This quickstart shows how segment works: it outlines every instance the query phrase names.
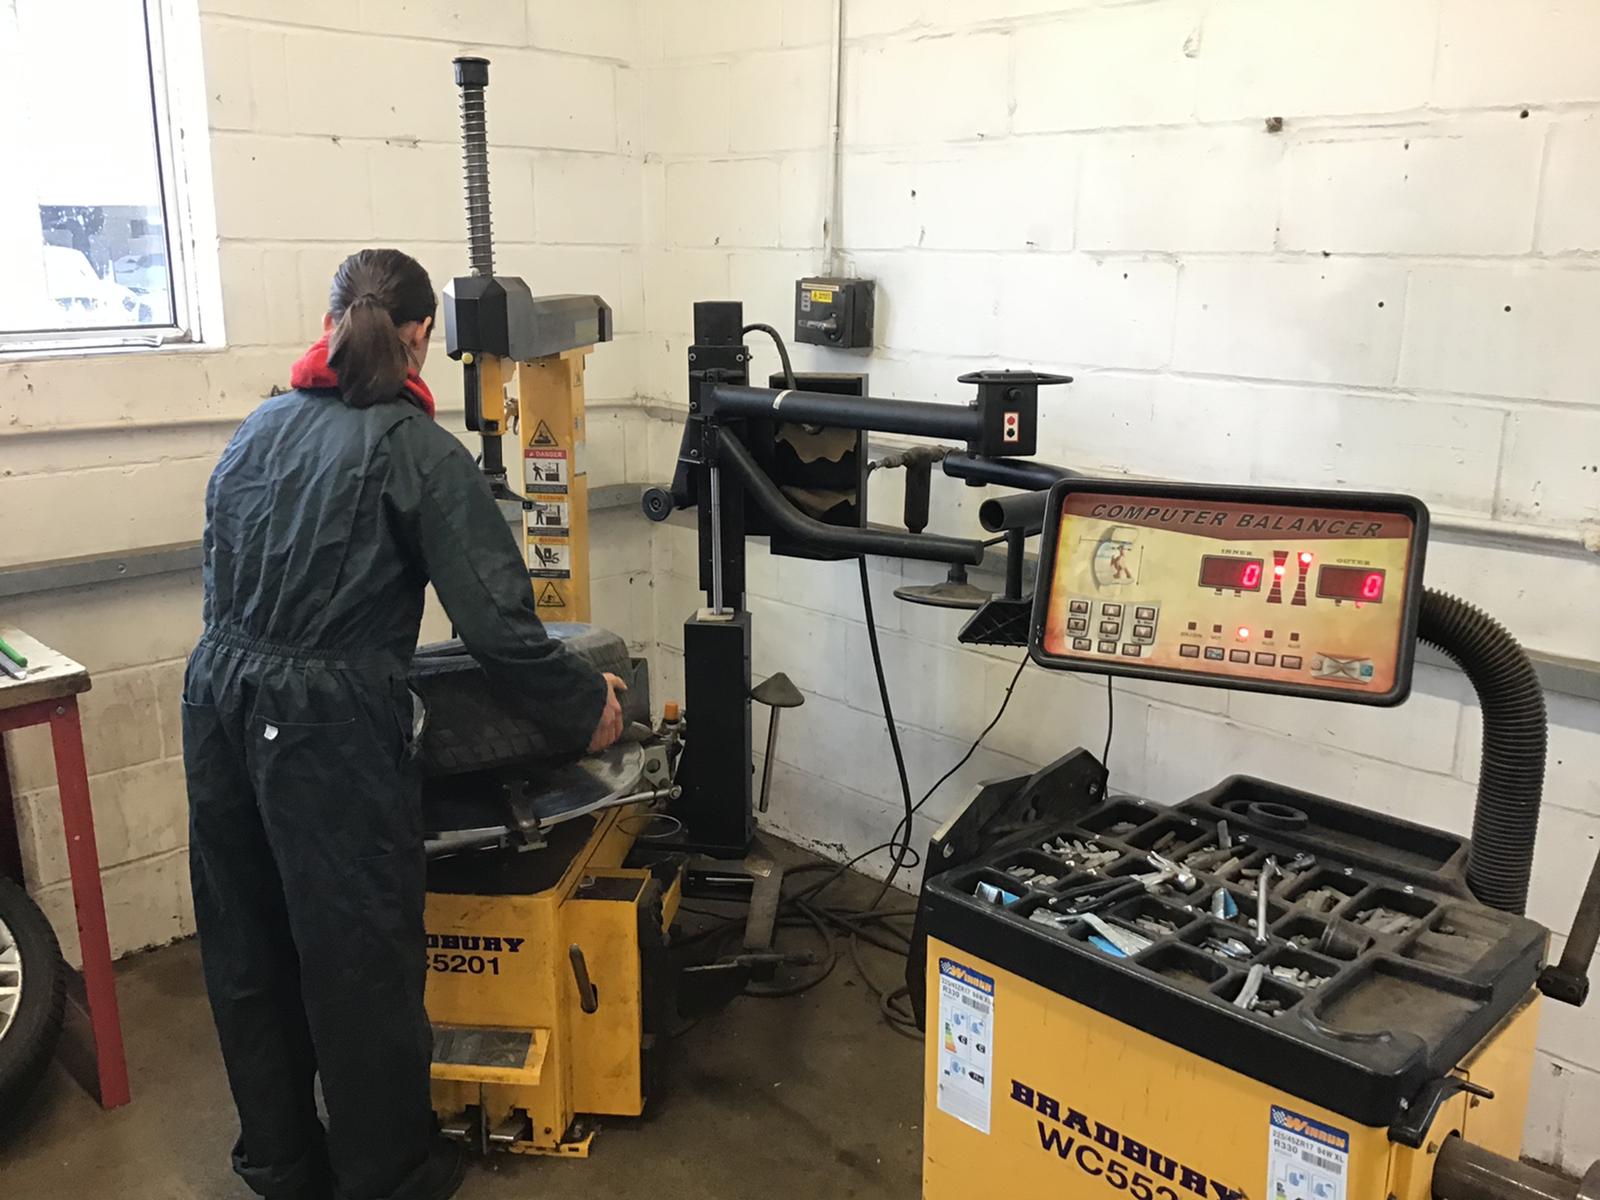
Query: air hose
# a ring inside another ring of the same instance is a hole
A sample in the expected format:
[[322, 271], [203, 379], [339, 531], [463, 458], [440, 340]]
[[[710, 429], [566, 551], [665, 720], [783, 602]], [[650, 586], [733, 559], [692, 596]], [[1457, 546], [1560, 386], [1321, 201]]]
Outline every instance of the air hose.
[[1543, 691], [1529, 658], [1514, 637], [1493, 618], [1454, 596], [1428, 588], [1421, 604], [1418, 637], [1450, 656], [1474, 685], [1483, 715], [1483, 736], [1480, 777], [1467, 868], [1467, 885], [1482, 903], [1518, 915], [1525, 911], [1542, 796], [1548, 729]]

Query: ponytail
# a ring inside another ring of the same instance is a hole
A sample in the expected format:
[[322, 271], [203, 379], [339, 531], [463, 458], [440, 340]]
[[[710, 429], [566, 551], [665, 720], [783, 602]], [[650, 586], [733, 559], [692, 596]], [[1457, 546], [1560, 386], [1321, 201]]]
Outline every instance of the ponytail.
[[398, 330], [405, 323], [433, 318], [437, 302], [426, 270], [411, 257], [394, 249], [367, 249], [348, 256], [336, 271], [330, 292], [329, 311], [336, 324], [329, 337], [329, 365], [338, 375], [340, 391], [345, 402], [359, 409], [400, 398], [412, 363], [410, 353]]
[[393, 318], [372, 294], [363, 294], [346, 308], [329, 338], [329, 364], [338, 374], [340, 392], [347, 403], [357, 409], [394, 399], [403, 388], [410, 365], [410, 357]]

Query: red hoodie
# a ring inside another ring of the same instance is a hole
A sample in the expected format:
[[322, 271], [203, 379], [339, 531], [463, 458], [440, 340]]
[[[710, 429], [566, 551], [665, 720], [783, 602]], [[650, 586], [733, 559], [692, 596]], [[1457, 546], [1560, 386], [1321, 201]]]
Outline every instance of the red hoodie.
[[[289, 384], [294, 388], [333, 389], [338, 388], [338, 374], [328, 363], [329, 351], [328, 347], [329, 335], [325, 334], [291, 367]], [[429, 388], [415, 371], [411, 369], [406, 376], [405, 389], [429, 417], [434, 417], [436, 407], [435, 400]]]

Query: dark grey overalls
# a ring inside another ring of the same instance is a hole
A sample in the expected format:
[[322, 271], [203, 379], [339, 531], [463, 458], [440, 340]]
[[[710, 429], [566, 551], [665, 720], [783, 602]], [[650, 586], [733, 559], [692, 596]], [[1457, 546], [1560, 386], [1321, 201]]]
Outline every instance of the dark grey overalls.
[[[324, 1188], [330, 1163], [339, 1195], [359, 1200], [416, 1196], [433, 1129], [428, 1090], [430, 1035], [424, 1009], [424, 874], [419, 781], [408, 757], [412, 709], [405, 681], [423, 610], [425, 584], [431, 581], [464, 642], [506, 692], [535, 709], [554, 746], [581, 749], [598, 721], [607, 694], [600, 676], [547, 636], [537, 617], [525, 565], [481, 475], [459, 442], [406, 399], [354, 410], [333, 391], [296, 391], [264, 402], [238, 429], [209, 482], [204, 543], [204, 635], [189, 661], [184, 694], [184, 751], [190, 801], [192, 883], [206, 981], [241, 1127], [234, 1167], [257, 1193], [292, 1195]], [[325, 1135], [316, 1111], [312, 1080], [319, 1072], [329, 1121]]]

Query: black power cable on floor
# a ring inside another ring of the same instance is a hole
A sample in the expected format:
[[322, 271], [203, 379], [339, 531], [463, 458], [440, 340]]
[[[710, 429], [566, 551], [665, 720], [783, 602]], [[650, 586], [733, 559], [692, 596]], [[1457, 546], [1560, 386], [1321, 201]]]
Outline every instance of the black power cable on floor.
[[[805, 928], [815, 933], [822, 946], [818, 968], [799, 981], [778, 986], [752, 985], [745, 994], [762, 999], [798, 995], [820, 984], [836, 967], [839, 953], [834, 934], [847, 935], [850, 957], [859, 977], [877, 999], [882, 1017], [898, 1032], [912, 1038], [922, 1037], [909, 1004], [906, 985], [883, 988], [866, 969], [860, 953], [863, 942], [904, 958], [910, 951], [910, 934], [894, 923], [915, 918], [915, 909], [882, 909], [888, 888], [883, 886], [872, 903], [862, 909], [822, 904], [819, 897], [865, 859], [885, 850], [894, 851], [901, 866], [919, 866], [921, 857], [909, 847], [909, 821], [903, 816], [891, 839], [868, 848], [843, 863], [812, 862], [787, 871], [787, 878], [827, 870], [826, 878], [781, 899], [776, 925], [780, 929]], [[960, 757], [909, 810], [912, 816], [966, 763], [1003, 717], [1028, 658], [1024, 657], [1013, 675], [997, 712]], [[716, 923], [677, 940], [682, 946], [717, 938], [730, 939], [742, 929], [744, 918], [683, 906], [683, 911], [713, 919]]]
[[[1000, 705], [988, 724], [980, 732], [957, 762], [935, 781], [896, 826], [890, 837], [891, 846], [902, 840], [909, 842], [911, 827], [910, 820], [921, 810], [937, 791], [971, 759], [987, 736], [997, 725], [1006, 711], [1019, 679], [1029, 660], [1024, 654], [1007, 686]], [[887, 884], [879, 898], [880, 902], [887, 889]]]
[[[874, 907], [881, 902], [906, 862], [907, 856], [915, 853], [910, 846], [911, 827], [914, 809], [908, 775], [884, 670], [872, 603], [866, 557], [862, 556], [857, 559], [864, 614], [875, 676], [898, 778], [904, 809], [901, 825], [904, 829], [889, 872]], [[897, 835], [890, 835], [891, 848], [895, 847]]]

